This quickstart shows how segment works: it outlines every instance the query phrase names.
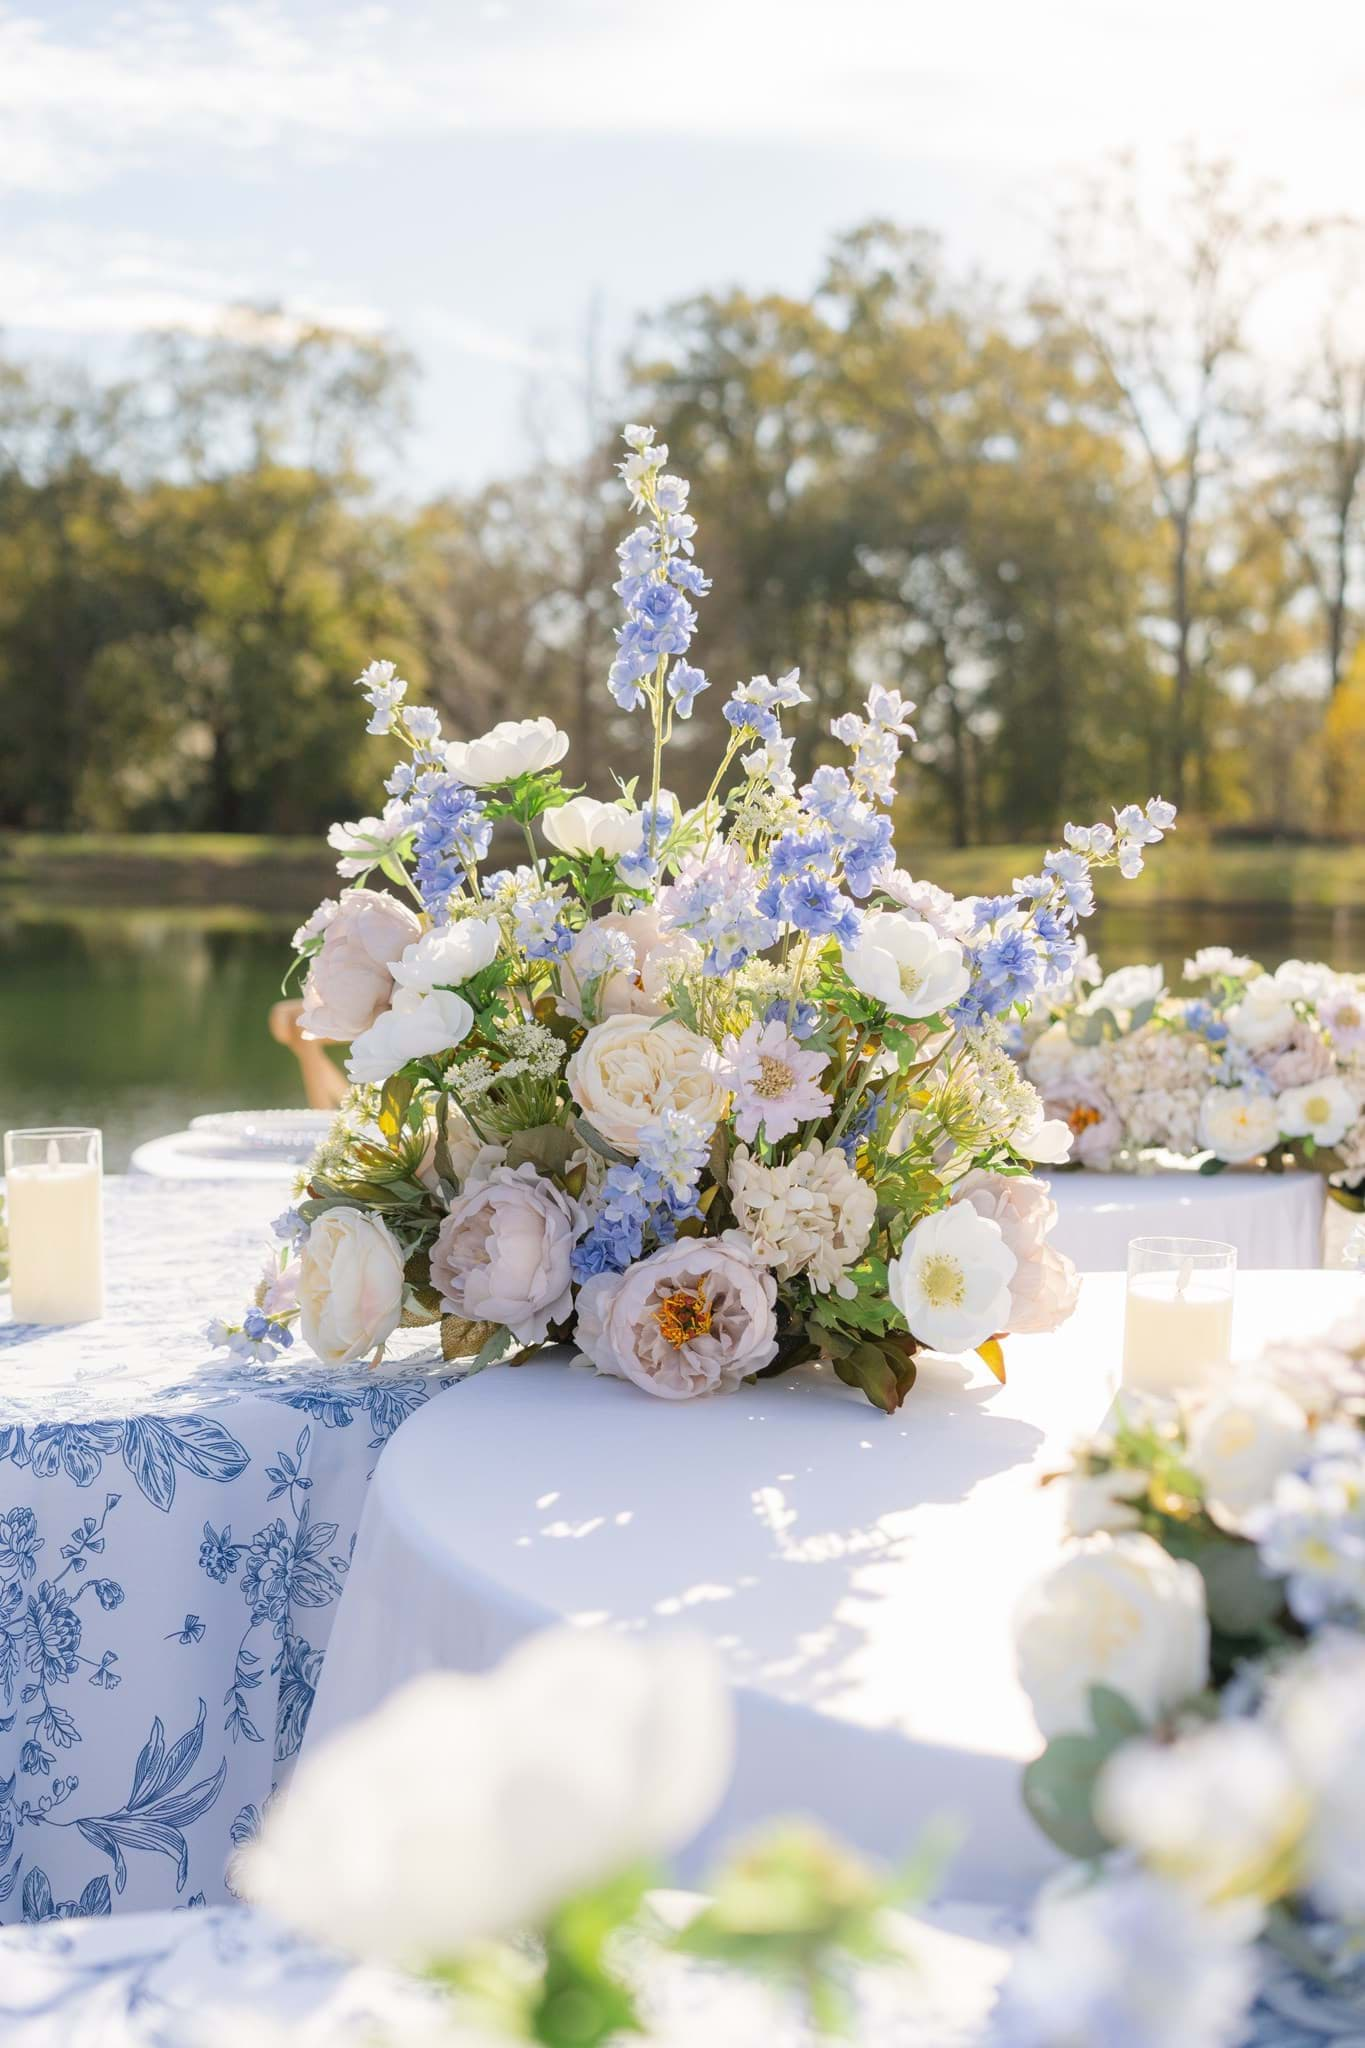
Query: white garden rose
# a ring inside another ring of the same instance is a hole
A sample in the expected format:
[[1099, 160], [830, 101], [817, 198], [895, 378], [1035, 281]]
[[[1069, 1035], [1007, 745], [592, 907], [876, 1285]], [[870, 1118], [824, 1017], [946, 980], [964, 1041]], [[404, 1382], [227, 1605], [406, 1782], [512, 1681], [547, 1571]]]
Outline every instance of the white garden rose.
[[366, 1031], [389, 1005], [395, 984], [391, 966], [422, 933], [418, 918], [394, 897], [365, 887], [344, 892], [324, 925], [322, 948], [311, 962], [304, 986], [300, 1028], [306, 1037], [332, 1041], [352, 1041]]
[[531, 719], [501, 721], [480, 738], [469, 742], [450, 741], [446, 748], [446, 765], [451, 773], [470, 787], [501, 787], [524, 774], [550, 768], [563, 759], [569, 749], [569, 738], [546, 716]]
[[568, 1062], [565, 1072], [570, 1090], [589, 1123], [607, 1142], [632, 1157], [637, 1152], [640, 1128], [668, 1108], [687, 1112], [703, 1126], [714, 1126], [723, 1116], [729, 1096], [713, 1072], [711, 1043], [674, 1020], [653, 1023], [649, 1018], [627, 1014], [609, 1017], [592, 1027]]
[[391, 1007], [354, 1041], [346, 1064], [352, 1083], [381, 1085], [410, 1060], [443, 1052], [461, 1043], [473, 1025], [474, 1013], [465, 998], [450, 989], [436, 989], [424, 994], [413, 988], [396, 989]]
[[425, 994], [439, 987], [455, 988], [491, 964], [496, 957], [501, 940], [498, 919], [473, 917], [434, 927], [406, 949], [391, 970], [397, 985]]
[[1281, 1127], [1276, 1099], [1239, 1085], [1231, 1088], [1213, 1087], [1206, 1092], [1199, 1111], [1199, 1142], [1229, 1164], [1243, 1163], [1269, 1151], [1280, 1141]]
[[1106, 1008], [1114, 1013], [1130, 1013], [1145, 1003], [1157, 1001], [1166, 991], [1164, 972], [1160, 965], [1130, 965], [1114, 971], [1107, 976], [1080, 1007], [1087, 1012]]
[[402, 1251], [381, 1217], [348, 1206], [326, 1210], [313, 1223], [301, 1249], [297, 1292], [302, 1336], [319, 1361], [334, 1366], [352, 1363], [379, 1350], [398, 1325], [402, 1311], [404, 1264]]
[[1150, 1724], [1199, 1694], [1208, 1679], [1209, 1632], [1202, 1575], [1195, 1565], [1173, 1558], [1145, 1533], [1084, 1538], [1029, 1592], [1015, 1620], [1015, 1648], [1020, 1678], [1044, 1737], [1090, 1729], [1089, 1694], [1092, 1686], [1108, 1687], [1121, 1695]]
[[1332, 1147], [1342, 1139], [1360, 1114], [1361, 1100], [1359, 1092], [1337, 1076], [1330, 1074], [1297, 1087], [1290, 1088], [1278, 1097], [1277, 1109], [1281, 1130], [1286, 1136], [1312, 1137], [1319, 1146]]
[[971, 977], [962, 948], [955, 939], [941, 936], [931, 925], [900, 911], [872, 911], [865, 917], [861, 934], [854, 945], [842, 948], [843, 970], [856, 989], [882, 1003], [894, 1015], [913, 1018], [931, 1016], [954, 1005], [967, 990]]
[[634, 848], [640, 838], [640, 816], [619, 802], [603, 802], [586, 795], [578, 795], [562, 805], [547, 809], [540, 817], [541, 830], [549, 844], [565, 855], [587, 857], [596, 853], [613, 860]]
[[543, 1342], [550, 1322], [563, 1322], [572, 1312], [571, 1252], [586, 1223], [578, 1204], [528, 1162], [516, 1168], [500, 1166], [455, 1198], [437, 1233], [430, 1255], [431, 1280], [440, 1295], [442, 1311], [472, 1322], [505, 1325], [521, 1345]]
[[1185, 1462], [1205, 1487], [1207, 1507], [1217, 1523], [1236, 1531], [1244, 1514], [1268, 1501], [1280, 1476], [1297, 1465], [1310, 1444], [1312, 1432], [1303, 1408], [1271, 1380], [1240, 1376], [1219, 1387], [1200, 1402], [1188, 1426]]
[[[387, 1966], [417, 1972], [450, 1960], [476, 1943], [538, 1926], [571, 1897], [683, 1847], [711, 1816], [730, 1777], [734, 1719], [716, 1655], [701, 1638], [671, 1633], [635, 1643], [610, 1630], [561, 1628], [533, 1634], [490, 1674], [431, 1673], [406, 1685], [373, 1714], [307, 1752], [256, 1844], [243, 1853], [234, 1871], [246, 1896], [288, 1925], [331, 1948]], [[383, 1783], [383, 1796], [356, 1796]]]
[[1284, 986], [1277, 978], [1261, 974], [1248, 984], [1240, 1001], [1226, 1012], [1226, 1020], [1231, 1037], [1253, 1053], [1286, 1043], [1293, 1029], [1295, 1015]]
[[924, 1217], [910, 1229], [901, 1250], [888, 1266], [887, 1291], [911, 1332], [923, 1344], [948, 1353], [969, 1350], [1007, 1329], [1010, 1310], [1010, 1285], [1018, 1265], [998, 1223], [980, 1215], [970, 1203], [961, 1203]]
[[1168, 1746], [1142, 1741], [1125, 1744], [1106, 1764], [1096, 1785], [1094, 1808], [1098, 1827], [1113, 1843], [1136, 1852], [1142, 1862], [1205, 1904], [1223, 1904], [1236, 1899], [1272, 1900], [1303, 1838], [1311, 1804], [1283, 1742], [1252, 1719], [1227, 1719], [1186, 1735]]
[[742, 1241], [687, 1237], [637, 1262], [622, 1274], [606, 1273], [589, 1278], [578, 1295], [576, 1341], [583, 1354], [605, 1374], [628, 1379], [651, 1394], [673, 1401], [735, 1390], [743, 1379], [771, 1362], [777, 1351], [775, 1278]]

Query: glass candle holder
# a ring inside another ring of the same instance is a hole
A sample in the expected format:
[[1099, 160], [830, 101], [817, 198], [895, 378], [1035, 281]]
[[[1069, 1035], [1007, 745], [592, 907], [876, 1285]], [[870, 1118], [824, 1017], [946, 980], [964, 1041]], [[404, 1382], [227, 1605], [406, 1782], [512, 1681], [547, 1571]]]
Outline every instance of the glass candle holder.
[[12, 1316], [16, 1322], [55, 1326], [92, 1320], [104, 1314], [101, 1131], [91, 1128], [51, 1128], [8, 1131], [4, 1143]]
[[1168, 1395], [1205, 1382], [1227, 1369], [1231, 1359], [1233, 1296], [1237, 1255], [1235, 1246], [1211, 1240], [1176, 1237], [1134, 1238], [1129, 1244], [1122, 1384], [1140, 1392]]

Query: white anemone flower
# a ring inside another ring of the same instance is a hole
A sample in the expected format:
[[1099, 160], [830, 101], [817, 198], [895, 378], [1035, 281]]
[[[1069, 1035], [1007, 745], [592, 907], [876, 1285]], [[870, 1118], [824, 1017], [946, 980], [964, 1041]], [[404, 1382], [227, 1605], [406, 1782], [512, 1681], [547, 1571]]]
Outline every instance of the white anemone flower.
[[450, 772], [470, 787], [496, 787], [508, 784], [523, 774], [550, 768], [563, 759], [569, 748], [569, 736], [559, 729], [549, 717], [543, 716], [534, 719], [501, 721], [479, 738], [469, 742], [451, 741], [446, 748], [446, 764]]
[[857, 989], [885, 1005], [892, 1014], [909, 1018], [929, 1017], [948, 1008], [966, 993], [971, 976], [961, 947], [954, 939], [942, 936], [928, 924], [899, 911], [874, 911], [867, 916], [857, 943], [842, 950], [844, 972]]
[[948, 1353], [971, 1350], [1008, 1327], [1010, 1308], [1009, 1286], [1018, 1265], [1014, 1254], [1006, 1244], [998, 1222], [981, 1216], [970, 1204], [961, 1203], [924, 1218], [912, 1228], [901, 1250], [888, 1267], [888, 1292], [913, 1335], [926, 1345]]
[[1330, 1147], [1339, 1142], [1360, 1114], [1360, 1095], [1338, 1076], [1329, 1076], [1286, 1090], [1278, 1099], [1278, 1113], [1285, 1135], [1312, 1138], [1320, 1145]]

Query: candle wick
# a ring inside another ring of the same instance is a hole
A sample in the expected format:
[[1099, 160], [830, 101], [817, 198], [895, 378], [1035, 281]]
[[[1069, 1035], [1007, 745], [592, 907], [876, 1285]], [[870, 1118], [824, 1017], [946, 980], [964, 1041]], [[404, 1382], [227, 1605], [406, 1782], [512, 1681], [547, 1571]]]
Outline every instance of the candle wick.
[[49, 1168], [56, 1168], [60, 1162], [60, 1152], [57, 1140], [49, 1139], [46, 1150], [46, 1162]]
[[1192, 1261], [1187, 1258], [1182, 1261], [1179, 1270], [1176, 1289], [1177, 1298], [1183, 1300], [1193, 1271]]

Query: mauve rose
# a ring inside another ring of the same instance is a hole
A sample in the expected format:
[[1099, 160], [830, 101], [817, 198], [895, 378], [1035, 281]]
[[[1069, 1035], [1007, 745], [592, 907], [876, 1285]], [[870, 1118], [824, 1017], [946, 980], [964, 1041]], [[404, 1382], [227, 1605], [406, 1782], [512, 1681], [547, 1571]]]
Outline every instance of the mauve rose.
[[771, 1362], [777, 1351], [774, 1277], [743, 1244], [706, 1239], [682, 1239], [618, 1274], [601, 1274], [586, 1281], [579, 1294], [576, 1340], [581, 1351], [605, 1374], [629, 1379], [644, 1390], [665, 1400], [684, 1400], [711, 1393], [734, 1391], [744, 1378]]
[[1323, 1038], [1304, 1019], [1296, 1019], [1286, 1047], [1261, 1062], [1263, 1070], [1276, 1093], [1321, 1079], [1333, 1070], [1333, 1056]]
[[418, 918], [394, 897], [365, 887], [345, 892], [324, 931], [322, 948], [312, 961], [304, 987], [301, 1029], [306, 1037], [348, 1043], [367, 1031], [389, 1006], [395, 986], [391, 966], [422, 933]]
[[506, 1326], [520, 1344], [536, 1343], [545, 1339], [549, 1323], [565, 1320], [572, 1308], [570, 1259], [573, 1246], [586, 1224], [579, 1205], [528, 1162], [514, 1169], [502, 1165], [454, 1200], [439, 1230], [430, 1255], [431, 1282], [440, 1291], [442, 1311], [476, 1322], [488, 1322]]
[[1006, 1246], [1016, 1255], [1016, 1271], [1009, 1284], [1010, 1303], [1009, 1334], [1044, 1333], [1058, 1328], [1074, 1311], [1079, 1295], [1080, 1276], [1073, 1263], [1046, 1241], [1057, 1221], [1057, 1207], [1044, 1183], [1028, 1177], [994, 1175], [977, 1168], [964, 1177], [954, 1192], [954, 1202], [968, 1201], [983, 1216], [998, 1223]]

